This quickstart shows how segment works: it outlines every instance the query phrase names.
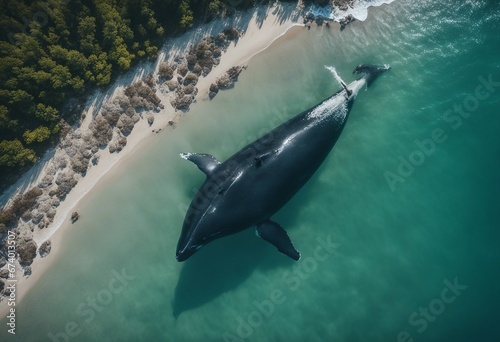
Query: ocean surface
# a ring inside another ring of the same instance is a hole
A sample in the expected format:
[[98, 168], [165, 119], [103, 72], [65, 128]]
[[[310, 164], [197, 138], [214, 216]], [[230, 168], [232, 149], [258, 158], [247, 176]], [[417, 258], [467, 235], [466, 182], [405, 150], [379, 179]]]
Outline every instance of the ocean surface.
[[[398, 0], [369, 10], [366, 21], [356, 21], [340, 33], [337, 28], [302, 29], [291, 38], [277, 41], [272, 47], [253, 58], [233, 89], [219, 93], [214, 100], [197, 103], [175, 128], [163, 131], [145, 144], [106, 177], [77, 205], [81, 220], [71, 226], [53, 264], [17, 308], [16, 341], [308, 341], [384, 342], [391, 341], [500, 341], [500, 33], [500, 4], [497, 0], [431, 1]], [[262, 134], [340, 89], [326, 66], [334, 66], [346, 83], [355, 79], [351, 71], [360, 63], [390, 64], [392, 68], [359, 94], [346, 127], [330, 156], [307, 185], [273, 219], [284, 226], [303, 258], [295, 263], [255, 236], [253, 229], [208, 244], [185, 263], [175, 261], [175, 251], [186, 209], [205, 176], [193, 165], [179, 157], [179, 152], [206, 152], [224, 160]], [[3, 319], [0, 330], [0, 341], [12, 340]]]

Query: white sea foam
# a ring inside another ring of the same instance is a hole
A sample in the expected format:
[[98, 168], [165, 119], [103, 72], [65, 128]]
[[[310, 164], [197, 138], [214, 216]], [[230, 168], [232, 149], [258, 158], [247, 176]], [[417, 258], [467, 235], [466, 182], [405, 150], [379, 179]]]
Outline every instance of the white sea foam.
[[[347, 114], [347, 95], [344, 89], [336, 95], [326, 100], [317, 106], [308, 116], [309, 119], [325, 118], [333, 115], [336, 120], [344, 120]], [[357, 80], [350, 83], [347, 87], [352, 93], [353, 96], [356, 97], [360, 90], [366, 85], [366, 81], [363, 77]], [[333, 66], [326, 66], [325, 64], [325, 68], [329, 70], [342, 87], [345, 83], [338, 74], [336, 70]]]
[[346, 117], [347, 111], [347, 102], [344, 90], [336, 95], [326, 100], [317, 106], [308, 116], [309, 119], [325, 118], [332, 115], [341, 120]]
[[344, 18], [350, 14], [351, 15], [358, 20], [363, 21], [367, 19], [368, 13], [368, 8], [372, 6], [376, 7], [383, 4], [387, 4], [391, 3], [396, 0], [355, 0], [355, 4], [353, 8], [349, 8], [345, 11], [335, 9], [331, 6], [320, 7], [316, 5], [312, 5], [309, 10], [309, 13], [311, 13], [316, 17], [321, 17], [337, 21]]
[[[347, 105], [346, 94], [344, 90], [336, 95], [326, 100], [317, 106], [308, 116], [309, 119], [325, 118], [332, 115], [341, 120], [344, 119], [347, 113]], [[338, 74], [335, 67], [325, 65], [324, 67], [331, 72], [334, 77], [339, 84], [343, 89], [345, 83]]]

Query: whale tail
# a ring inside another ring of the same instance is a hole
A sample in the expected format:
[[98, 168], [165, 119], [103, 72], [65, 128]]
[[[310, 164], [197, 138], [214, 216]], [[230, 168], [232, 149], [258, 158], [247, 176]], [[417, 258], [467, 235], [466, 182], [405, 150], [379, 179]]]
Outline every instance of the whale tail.
[[362, 74], [364, 78], [365, 77], [367, 84], [368, 85], [370, 85], [378, 76], [391, 68], [390, 66], [386, 64], [381, 66], [380, 65], [364, 64], [360, 64], [353, 70], [353, 74]]

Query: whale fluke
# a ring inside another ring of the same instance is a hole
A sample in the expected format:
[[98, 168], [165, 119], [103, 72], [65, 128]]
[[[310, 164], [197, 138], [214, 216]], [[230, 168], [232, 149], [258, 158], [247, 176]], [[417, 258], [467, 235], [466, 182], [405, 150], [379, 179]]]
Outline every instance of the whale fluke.
[[379, 75], [388, 70], [391, 68], [389, 65], [385, 64], [381, 66], [380, 65], [364, 64], [360, 64], [354, 69], [352, 73], [355, 74], [365, 74], [366, 76], [366, 81], [367, 85], [370, 85]]

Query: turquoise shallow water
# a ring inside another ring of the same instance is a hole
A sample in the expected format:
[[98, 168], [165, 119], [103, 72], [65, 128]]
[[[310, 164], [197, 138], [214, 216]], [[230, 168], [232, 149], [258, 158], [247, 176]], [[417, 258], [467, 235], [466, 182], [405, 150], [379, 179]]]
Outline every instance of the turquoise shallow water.
[[[500, 301], [499, 197], [500, 187], [500, 118], [497, 111], [500, 105], [500, 5], [495, 1], [418, 1], [402, 0], [370, 11], [368, 21], [354, 23], [340, 34], [324, 29], [305, 31], [254, 58], [234, 88], [192, 109], [175, 130], [158, 135], [83, 200], [78, 209], [82, 219], [72, 227], [57, 261], [18, 307], [17, 339], [24, 341], [63, 341], [63, 331], [69, 341], [411, 341], [499, 341], [498, 308]], [[388, 63], [393, 67], [357, 98], [347, 125], [332, 154], [305, 188], [273, 218], [284, 226], [304, 258], [296, 264], [259, 239], [251, 230], [211, 243], [183, 264], [175, 262], [175, 248], [187, 206], [204, 177], [194, 166], [177, 157], [179, 152], [208, 152], [224, 160], [253, 139], [339, 89], [325, 65], [334, 65], [345, 81], [353, 81], [352, 70], [359, 63]], [[475, 90], [490, 78], [493, 85]], [[0, 335], [3, 341], [7, 330], [2, 328]]]

